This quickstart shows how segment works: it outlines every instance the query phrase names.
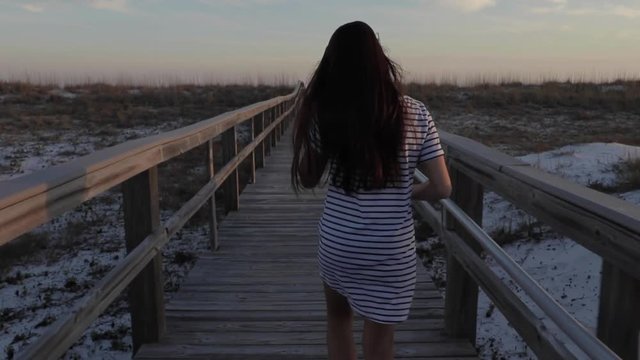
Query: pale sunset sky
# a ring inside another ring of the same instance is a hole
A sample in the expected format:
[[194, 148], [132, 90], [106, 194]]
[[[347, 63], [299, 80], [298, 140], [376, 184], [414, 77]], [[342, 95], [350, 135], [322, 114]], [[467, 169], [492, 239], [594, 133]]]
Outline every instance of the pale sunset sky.
[[529, 79], [578, 77], [601, 79], [612, 77], [640, 77], [640, 0], [406, 0], [402, 1], [360, 0], [62, 0], [19, 1], [0, 0], [0, 79], [15, 79], [21, 77], [67, 79], [149, 79], [155, 77], [225, 81], [260, 79], [264, 82], [273, 79], [306, 80], [319, 60], [332, 33], [340, 24], [355, 20], [365, 21], [377, 32], [390, 57], [402, 65], [407, 80], [442, 79], [463, 79], [498, 76]]

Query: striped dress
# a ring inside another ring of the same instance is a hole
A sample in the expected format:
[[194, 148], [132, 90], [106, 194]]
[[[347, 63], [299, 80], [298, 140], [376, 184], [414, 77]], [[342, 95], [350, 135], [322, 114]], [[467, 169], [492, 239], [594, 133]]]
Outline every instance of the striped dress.
[[[399, 158], [401, 169], [401, 181], [393, 187], [370, 190], [357, 190], [347, 194], [341, 189], [329, 183], [323, 214], [319, 223], [319, 245], [318, 258], [321, 278], [330, 287], [347, 298], [353, 310], [360, 315], [375, 322], [390, 324], [401, 322], [407, 319], [414, 292], [416, 277], [416, 259], [413, 218], [410, 204], [413, 182], [413, 174], [417, 163], [432, 159], [444, 154], [432, 119], [424, 104], [405, 95], [403, 102], [406, 136]], [[312, 128], [311, 137], [315, 146], [320, 143], [317, 128]]]

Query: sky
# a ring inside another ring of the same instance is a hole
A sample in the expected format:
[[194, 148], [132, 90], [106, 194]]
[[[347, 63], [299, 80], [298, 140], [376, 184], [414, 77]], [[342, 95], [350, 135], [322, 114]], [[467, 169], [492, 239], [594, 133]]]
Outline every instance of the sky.
[[69, 81], [87, 79], [178, 79], [198, 81], [281, 81], [306, 80], [317, 64], [333, 31], [342, 24], [356, 20], [365, 21], [376, 31], [388, 55], [402, 66], [405, 79], [421, 81], [466, 81], [478, 79], [518, 79], [527, 81], [570, 78], [599, 80], [614, 77], [640, 77], [640, 0], [312, 0], [62, 0], [18, 1], [0, 0], [0, 79], [28, 78], [32, 80], [60, 79]]

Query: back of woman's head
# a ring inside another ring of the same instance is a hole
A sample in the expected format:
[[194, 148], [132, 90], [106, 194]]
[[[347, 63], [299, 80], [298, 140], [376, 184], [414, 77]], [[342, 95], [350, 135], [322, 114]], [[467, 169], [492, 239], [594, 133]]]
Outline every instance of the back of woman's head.
[[294, 160], [292, 170], [292, 181], [295, 188], [299, 188], [298, 168], [300, 156], [311, 151], [311, 129], [316, 126], [319, 133], [321, 155], [330, 160], [334, 167], [332, 183], [348, 191], [383, 187], [395, 181], [399, 175], [398, 155], [403, 139], [403, 126], [401, 96], [399, 89], [399, 75], [397, 67], [385, 54], [375, 33], [367, 24], [358, 21], [343, 25], [334, 32], [321, 60], [308, 85], [298, 115], [294, 132]]

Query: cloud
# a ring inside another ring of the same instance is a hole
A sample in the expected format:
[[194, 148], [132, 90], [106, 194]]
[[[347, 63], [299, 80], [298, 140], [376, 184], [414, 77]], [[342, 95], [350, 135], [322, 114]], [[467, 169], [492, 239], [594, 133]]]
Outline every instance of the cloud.
[[543, 0], [545, 6], [534, 7], [530, 9], [533, 13], [538, 14], [542, 14], [559, 13], [566, 9], [567, 4], [567, 0]]
[[633, 8], [621, 5], [616, 6], [608, 5], [596, 7], [578, 7], [576, 8], [567, 6], [567, 0], [544, 0], [545, 2], [554, 4], [546, 6], [529, 8], [531, 12], [537, 14], [560, 14], [574, 16], [615, 16], [624, 17], [630, 19], [640, 18], [640, 8]]
[[445, 1], [443, 0], [442, 3], [455, 8], [462, 11], [467, 12], [474, 12], [479, 11], [485, 8], [491, 7], [496, 5], [496, 0], [447, 0]]
[[19, 6], [26, 11], [35, 13], [39, 13], [43, 12], [45, 8], [44, 7], [43, 5], [35, 4], [23, 4]]
[[611, 14], [618, 16], [620, 16], [633, 19], [635, 18], [639, 18], [640, 16], [640, 9], [636, 9], [625, 6], [616, 6], [611, 9]]
[[89, 2], [90, 6], [96, 9], [102, 10], [106, 10], [124, 13], [130, 12], [130, 9], [128, 5], [128, 0], [90, 0]]
[[257, 5], [259, 6], [263, 6], [278, 5], [287, 3], [290, 0], [199, 0], [199, 2], [208, 5], [212, 6], [219, 5], [228, 5], [240, 7], [248, 7]]

